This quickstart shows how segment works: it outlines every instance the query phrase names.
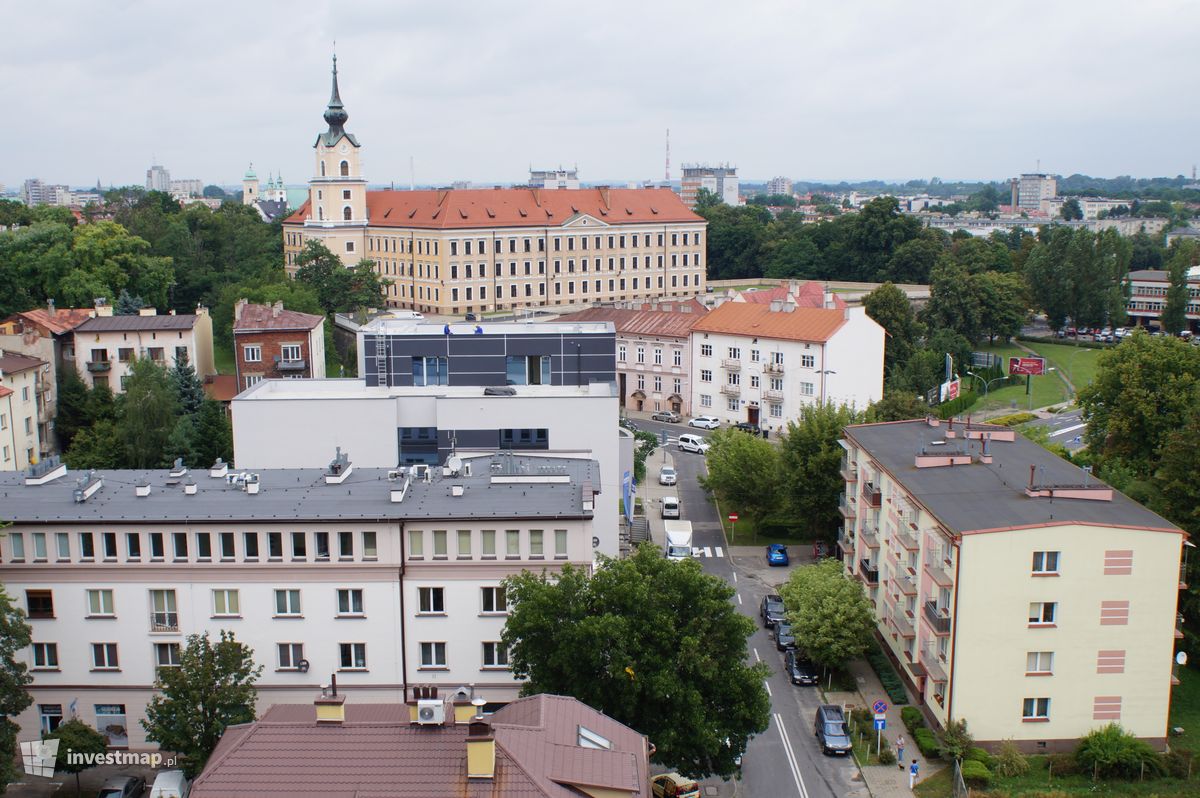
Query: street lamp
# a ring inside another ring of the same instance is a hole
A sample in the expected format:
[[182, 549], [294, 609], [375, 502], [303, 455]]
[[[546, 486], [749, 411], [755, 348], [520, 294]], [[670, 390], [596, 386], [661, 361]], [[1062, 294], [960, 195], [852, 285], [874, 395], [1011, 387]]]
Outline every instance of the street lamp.
[[827, 404], [826, 390], [825, 392], [826, 383], [825, 376], [838, 373], [834, 370], [823, 369], [816, 372], [821, 375], [820, 400], [822, 404]]
[[1007, 379], [1007, 375], [1003, 375], [999, 377], [988, 380], [985, 379], [981, 376], [969, 371], [965, 371], [967, 375], [971, 376], [977, 380], [983, 381], [985, 386], [985, 401], [986, 399], [991, 382]]

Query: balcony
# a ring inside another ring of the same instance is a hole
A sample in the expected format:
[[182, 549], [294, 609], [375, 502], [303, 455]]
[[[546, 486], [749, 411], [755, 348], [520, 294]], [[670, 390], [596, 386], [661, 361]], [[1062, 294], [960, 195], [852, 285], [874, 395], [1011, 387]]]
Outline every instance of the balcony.
[[853, 534], [848, 535], [843, 533], [838, 536], [838, 545], [843, 554], [848, 555], [853, 555], [855, 543], [855, 538]]
[[923, 608], [923, 616], [925, 620], [937, 635], [942, 636], [949, 635], [951, 627], [951, 619], [948, 611], [944, 608], [939, 609], [936, 601], [929, 601], [924, 603]]
[[763, 391], [763, 400], [780, 402], [784, 400], [785, 396], [783, 391], [770, 389]]
[[840, 495], [838, 502], [838, 508], [845, 519], [852, 519], [856, 517], [856, 508], [857, 510], [856, 500], [852, 497], [847, 498], [845, 495]]
[[99, 361], [89, 361], [86, 363], [86, 367], [89, 372], [96, 373], [106, 373], [110, 371], [112, 367], [111, 361], [105, 360]]
[[917, 551], [919, 547], [918, 542], [915, 535], [902, 524], [896, 531], [895, 538], [898, 543], [905, 549], [911, 551]]
[[879, 508], [881, 505], [881, 492], [876, 483], [869, 481], [864, 481], [862, 487], [862, 496], [866, 505], [871, 508]]
[[740, 360], [731, 358], [726, 358], [722, 360], [722, 368], [728, 371], [740, 371], [741, 367], [741, 363]]
[[914, 576], [907, 574], [901, 574], [894, 577], [892, 581], [901, 594], [908, 596], [915, 596], [917, 592], [916, 579]]
[[178, 616], [178, 612], [151, 612], [151, 632], [179, 632]]
[[1176, 639], [1184, 639], [1184, 634], [1183, 628], [1184, 622], [1184, 616], [1181, 614], [1177, 614], [1174, 635]]
[[857, 464], [851, 463], [848, 458], [844, 456], [841, 461], [840, 472], [844, 479], [849, 482], [855, 482], [858, 478], [858, 473]]
[[784, 367], [782, 363], [769, 362], [764, 364], [763, 369], [764, 373], [771, 374], [784, 374]]
[[281, 372], [297, 372], [306, 370], [307, 366], [307, 361], [303, 359], [297, 360], [282, 360], [276, 363], [276, 368]]
[[946, 664], [939, 654], [930, 646], [923, 647], [920, 661], [925, 668], [930, 679], [935, 682], [946, 683], [948, 680], [946, 669]]
[[861, 530], [860, 535], [864, 543], [870, 548], [879, 549], [880, 545], [877, 528], [872, 525], [864, 524]]
[[891, 614], [890, 619], [893, 625], [903, 638], [911, 638], [915, 637], [915, 628], [913, 623], [905, 611], [901, 610]]
[[866, 559], [860, 560], [859, 576], [869, 585], [877, 585], [879, 580], [878, 566]]
[[740, 396], [741, 390], [740, 385], [726, 384], [721, 386], [720, 392], [725, 395], [732, 396]]
[[939, 587], [952, 587], [954, 582], [953, 577], [945, 561], [935, 556], [931, 556], [926, 559], [925, 564], [925, 570]]

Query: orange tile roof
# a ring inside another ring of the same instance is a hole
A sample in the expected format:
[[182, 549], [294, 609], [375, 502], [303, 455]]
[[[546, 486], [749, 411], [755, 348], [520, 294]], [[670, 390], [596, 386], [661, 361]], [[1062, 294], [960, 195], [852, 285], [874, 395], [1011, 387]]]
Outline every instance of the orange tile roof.
[[[690, 312], [681, 312], [677, 310], [650, 309], [648, 306], [641, 310], [609, 307], [596, 307], [561, 316], [556, 320], [564, 322], [611, 321], [618, 333], [648, 336], [687, 338], [694, 324], [709, 312], [702, 304], [691, 300], [686, 303], [693, 308]], [[674, 307], [684, 303], [667, 303]]]
[[310, 330], [322, 324], [324, 316], [311, 314], [280, 308], [277, 313], [273, 305], [249, 304], [240, 307], [240, 313], [233, 323], [234, 333], [268, 330]]
[[226, 403], [231, 402], [238, 392], [237, 381], [235, 375], [209, 375], [204, 380], [203, 389], [209, 398], [219, 402]]
[[810, 342], [827, 342], [845, 322], [845, 311], [840, 309], [798, 307], [791, 312], [778, 311], [772, 312], [769, 305], [726, 301], [692, 326], [693, 332], [710, 332]]
[[[817, 282], [810, 281], [801, 284], [795, 292], [791, 292], [790, 286], [786, 285], [777, 286], [771, 289], [755, 290], [749, 290], [741, 292], [742, 298], [751, 303], [766, 304], [776, 300], [785, 300], [790, 295], [799, 307], [822, 308], [824, 303], [824, 286]], [[848, 304], [835, 292], [832, 296], [835, 307], [844, 309]]]
[[[503, 188], [405, 191], [367, 191], [369, 226], [429, 229], [462, 229], [504, 227], [560, 227], [580, 214], [587, 214], [606, 224], [704, 222], [703, 218], [688, 209], [672, 190], [661, 188], [633, 189], [552, 189]], [[300, 209], [285, 220], [285, 224], [300, 224], [311, 216], [307, 201]]]
[[53, 334], [62, 334], [71, 331], [90, 318], [95, 315], [95, 310], [88, 308], [71, 308], [55, 309], [53, 316], [46, 308], [36, 308], [15, 314], [15, 315], [43, 328], [48, 330]]

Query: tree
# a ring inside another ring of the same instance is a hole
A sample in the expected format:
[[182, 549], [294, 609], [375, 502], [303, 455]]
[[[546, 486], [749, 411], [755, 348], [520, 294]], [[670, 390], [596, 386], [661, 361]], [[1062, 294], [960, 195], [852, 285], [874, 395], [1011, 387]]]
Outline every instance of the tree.
[[205, 398], [203, 386], [194, 369], [188, 361], [185, 353], [182, 357], [178, 358], [168, 372], [168, 382], [175, 395], [178, 409], [183, 413], [189, 415], [198, 411]]
[[709, 438], [710, 448], [706, 456], [707, 476], [700, 476], [700, 485], [719, 496], [728, 509], [743, 513], [756, 529], [771, 514], [780, 507], [782, 496], [779, 478], [781, 468], [779, 450], [766, 439], [735, 429], [718, 429]]
[[18, 661], [17, 654], [30, 645], [32, 639], [31, 630], [23, 614], [0, 584], [0, 792], [18, 776], [12, 764], [16, 761], [18, 725], [11, 720], [25, 710], [33, 701], [25, 687], [33, 681], [24, 662], [25, 654]]
[[924, 418], [929, 412], [929, 407], [921, 396], [914, 393], [887, 390], [883, 398], [868, 407], [864, 419], [865, 423], [880, 423]]
[[640, 483], [644, 481], [646, 476], [645, 461], [658, 447], [659, 437], [650, 431], [640, 430], [634, 433], [636, 444], [634, 455], [634, 481]]
[[224, 199], [227, 195], [224, 189], [216, 185], [205, 185], [202, 196], [206, 198], [220, 199]]
[[851, 407], [821, 404], [802, 407], [799, 419], [790, 423], [781, 443], [780, 454], [782, 465], [781, 475], [774, 478], [780, 481], [791, 513], [804, 521], [810, 534], [832, 540], [840, 518], [837, 501], [846, 486], [838, 470], [844, 451], [838, 443], [845, 426], [861, 421], [859, 414]]
[[1079, 201], [1073, 197], [1066, 200], [1062, 205], [1060, 211], [1061, 218], [1068, 221], [1073, 220], [1083, 220], [1083, 213]]
[[982, 305], [975, 283], [965, 268], [947, 257], [940, 261], [931, 274], [930, 298], [923, 312], [923, 321], [931, 328], [945, 328], [955, 331], [971, 342], [976, 342], [982, 337]]
[[233, 462], [233, 445], [231, 420], [222, 405], [215, 400], [205, 399], [199, 410], [192, 418], [194, 434], [191, 445], [196, 465], [202, 468], [210, 465], [219, 458], [227, 462]]
[[971, 283], [980, 306], [980, 327], [991, 344], [998, 335], [1004, 342], [1019, 334], [1027, 315], [1028, 303], [1024, 278], [1020, 274], [991, 271], [985, 271], [971, 276]]
[[514, 677], [526, 680], [521, 693], [570, 695], [648, 736], [656, 745], [655, 761], [697, 778], [711, 774], [730, 777], [749, 738], [767, 729], [771, 704], [761, 681], [770, 673], [765, 663], [748, 664], [747, 641], [756, 627], [731, 604], [734, 591], [724, 580], [704, 573], [696, 560], [668, 561], [651, 545], [641, 545], [632, 557], [619, 560], [603, 558], [594, 576], [568, 565], [557, 575], [523, 572], [504, 581], [511, 610], [501, 639], [509, 649]]
[[941, 744], [939, 748], [939, 755], [944, 759], [951, 761], [962, 761], [970, 750], [975, 746], [975, 742], [967, 727], [967, 721], [963, 719], [949, 721], [941, 736]]
[[1039, 239], [1025, 260], [1024, 271], [1034, 305], [1046, 314], [1049, 326], [1056, 331], [1062, 329], [1069, 314], [1069, 304], [1072, 287], [1065, 268], [1067, 253], [1073, 239], [1073, 232], [1067, 228], [1056, 228], [1051, 230], [1044, 228], [1039, 234]]
[[905, 242], [895, 248], [889, 260], [886, 272], [886, 279], [909, 284], [924, 284], [928, 282], [933, 267], [945, 252], [944, 243], [938, 237], [922, 234], [921, 236]]
[[884, 328], [886, 334], [885, 347], [885, 373], [890, 373], [894, 366], [906, 362], [911, 355], [920, 332], [920, 328], [907, 295], [892, 283], [886, 282], [867, 295], [863, 301], [866, 313]]
[[[97, 762], [86, 758], [105, 754], [108, 749], [108, 740], [106, 736], [77, 718], [72, 719], [60, 724], [56, 730], [45, 736], [45, 739], [55, 739], [59, 741], [55, 770], [74, 775], [76, 784], [76, 796], [81, 794], [80, 775], [82, 771], [96, 766]], [[82, 755], [73, 758], [71, 754]]]
[[1183, 330], [1188, 328], [1187, 307], [1189, 300], [1188, 274], [1190, 269], [1200, 263], [1200, 247], [1190, 241], [1173, 248], [1174, 252], [1168, 264], [1168, 274], [1169, 286], [1167, 290], [1164, 308], [1160, 320], [1164, 331], [1172, 335], [1176, 335]]
[[871, 640], [875, 624], [870, 604], [860, 583], [847, 577], [841, 562], [833, 559], [824, 559], [815, 564], [796, 568], [779, 591], [787, 608], [787, 616], [797, 640], [803, 640], [805, 650], [816, 664], [837, 669], [865, 652]]
[[167, 441], [175, 425], [178, 405], [164, 368], [147, 359], [139, 358], [133, 363], [120, 404], [120, 412], [117, 429], [126, 453], [128, 467], [142, 469], [164, 466], [164, 454]]
[[68, 363], [57, 372], [57, 406], [54, 423], [54, 431], [60, 452], [66, 452], [70, 447], [76, 435], [80, 430], [90, 426], [93, 421], [89, 412], [89, 391], [73, 364]]
[[252, 721], [255, 717], [256, 692], [254, 684], [261, 674], [264, 666], [255, 666], [251, 648], [236, 641], [233, 632], [222, 630], [218, 642], [211, 642], [208, 633], [188, 636], [185, 648], [180, 652], [179, 667], [159, 667], [154, 694], [146, 709], [146, 718], [141, 721], [149, 740], [156, 742], [164, 749], [179, 752], [181, 764], [189, 778], [200, 772], [228, 726]]
[[139, 311], [146, 306], [145, 301], [139, 296], [135, 297], [130, 295], [127, 289], [122, 288], [113, 309], [114, 315], [123, 316], [138, 315]]
[[116, 423], [109, 419], [98, 419], [89, 427], [80, 430], [73, 436], [70, 448], [65, 451], [63, 459], [70, 469], [76, 470], [93, 469], [113, 469], [126, 467], [125, 450]]
[[296, 279], [314, 289], [322, 307], [327, 314], [349, 311], [366, 307], [380, 307], [383, 303], [384, 284], [376, 272], [372, 260], [363, 260], [352, 267], [343, 266], [341, 260], [318, 241], [311, 239], [297, 257]]
[[694, 209], [697, 213], [701, 213], [706, 210], [723, 204], [723, 201], [719, 195], [712, 191], [706, 188], [702, 188], [697, 191]]

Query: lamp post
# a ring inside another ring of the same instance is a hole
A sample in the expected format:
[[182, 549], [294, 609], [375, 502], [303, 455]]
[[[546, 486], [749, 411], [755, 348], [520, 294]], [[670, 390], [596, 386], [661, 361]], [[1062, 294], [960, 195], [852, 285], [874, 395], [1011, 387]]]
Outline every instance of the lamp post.
[[834, 370], [823, 369], [816, 372], [821, 375], [820, 398], [821, 404], [827, 404], [826, 389], [826, 375], [830, 375], [838, 373]]
[[990, 380], [986, 380], [981, 376], [969, 371], [965, 371], [967, 375], [971, 376], [976, 380], [984, 381], [985, 391], [985, 401], [986, 399], [991, 382], [1007, 379], [1006, 374]]

